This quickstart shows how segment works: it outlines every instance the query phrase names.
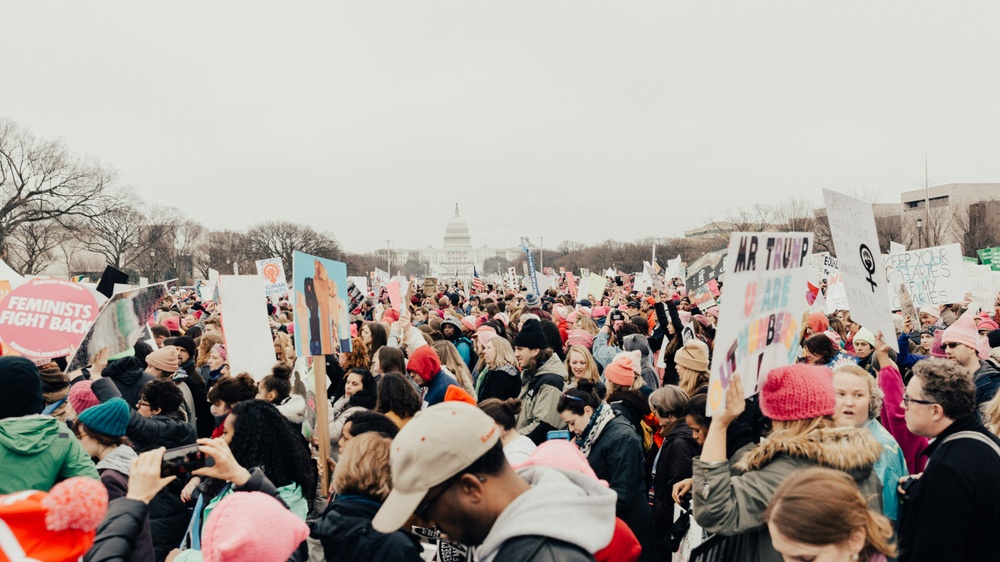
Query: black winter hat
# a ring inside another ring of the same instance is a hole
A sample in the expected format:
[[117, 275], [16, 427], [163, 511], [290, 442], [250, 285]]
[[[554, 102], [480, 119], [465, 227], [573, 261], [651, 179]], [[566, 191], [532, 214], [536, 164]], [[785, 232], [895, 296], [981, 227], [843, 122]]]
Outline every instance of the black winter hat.
[[192, 359], [197, 359], [197, 346], [192, 338], [185, 336], [181, 336], [174, 339], [173, 345], [184, 349]]
[[3, 390], [0, 394], [0, 419], [19, 417], [29, 415], [40, 414], [44, 407], [42, 384], [38, 369], [33, 362], [21, 357], [5, 356], [0, 358], [0, 386]]
[[987, 335], [989, 344], [991, 348], [1000, 347], [1000, 330], [991, 330]]
[[514, 347], [521, 347], [533, 349], [544, 349], [550, 347], [544, 333], [540, 321], [533, 319], [528, 319], [515, 338], [514, 343]]

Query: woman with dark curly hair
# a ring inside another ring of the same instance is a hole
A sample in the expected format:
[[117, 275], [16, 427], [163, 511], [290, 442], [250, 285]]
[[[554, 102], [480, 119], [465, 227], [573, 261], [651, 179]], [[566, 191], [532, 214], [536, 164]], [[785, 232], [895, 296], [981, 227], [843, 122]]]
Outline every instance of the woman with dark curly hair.
[[390, 372], [383, 375], [378, 386], [378, 397], [375, 411], [386, 415], [401, 429], [422, 407], [422, 398], [418, 390], [412, 382], [402, 374], [397, 372]]
[[368, 370], [360, 368], [352, 368], [343, 379], [343, 396], [332, 404], [329, 414], [329, 434], [333, 453], [339, 453], [339, 441], [342, 435], [344, 424], [354, 412], [374, 409], [377, 401], [377, 390], [375, 381], [373, 376]]
[[[315, 497], [317, 482], [317, 468], [307, 448], [294, 435], [282, 414], [272, 404], [259, 400], [250, 400], [238, 403], [224, 422], [225, 429], [222, 439], [228, 442], [232, 454], [239, 466], [260, 468], [276, 489], [280, 498], [294, 514], [305, 521], [310, 503]], [[200, 543], [201, 526], [222, 499], [233, 492], [233, 483], [210, 478], [200, 485], [201, 495], [195, 507], [196, 524], [190, 528], [189, 543], [192, 547]], [[182, 562], [200, 559], [200, 554], [194, 549], [185, 551], [177, 560]]]

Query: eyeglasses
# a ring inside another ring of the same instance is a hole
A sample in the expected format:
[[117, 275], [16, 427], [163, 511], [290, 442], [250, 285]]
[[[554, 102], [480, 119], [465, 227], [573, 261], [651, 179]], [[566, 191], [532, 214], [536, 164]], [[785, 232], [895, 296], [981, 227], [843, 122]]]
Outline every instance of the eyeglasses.
[[563, 394], [560, 398], [558, 405], [557, 404], [558, 408], [564, 408], [566, 405], [569, 400], [585, 403], [585, 400], [579, 397], [567, 394]]
[[904, 393], [903, 398], [904, 407], [909, 408], [910, 404], [913, 403], [926, 405], [930, 405], [937, 404], [936, 402], [911, 398]]
[[138, 407], [145, 406], [149, 406], [151, 405], [147, 402], [143, 400], [139, 400], [136, 405]]
[[943, 343], [943, 347], [950, 349], [953, 349], [957, 347], [963, 344], [961, 344], [957, 342], [949, 342], [944, 344]]

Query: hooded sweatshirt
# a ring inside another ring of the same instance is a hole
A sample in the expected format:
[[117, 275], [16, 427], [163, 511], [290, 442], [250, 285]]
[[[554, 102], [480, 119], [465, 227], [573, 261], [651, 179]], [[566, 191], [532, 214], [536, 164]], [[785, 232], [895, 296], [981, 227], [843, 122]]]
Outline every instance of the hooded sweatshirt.
[[148, 382], [156, 379], [151, 375], [144, 372], [144, 368], [140, 360], [135, 357], [126, 357], [109, 363], [102, 373], [102, 377], [111, 380], [117, 388], [122, 398], [134, 409], [141, 396], [142, 387]]
[[25, 490], [49, 491], [57, 482], [76, 476], [99, 478], [93, 463], [79, 442], [65, 424], [52, 417], [39, 415], [0, 419], [0, 495]]
[[[476, 550], [475, 559], [481, 562], [491, 562], [496, 558], [506, 540], [523, 536], [545, 537], [578, 546], [592, 554], [604, 548], [611, 542], [615, 527], [615, 507], [617, 499], [615, 492], [599, 481], [583, 474], [553, 468], [532, 466], [517, 471], [532, 487], [509, 504], [496, 520], [484, 541]], [[566, 521], [572, 521], [573, 525], [567, 525]]]

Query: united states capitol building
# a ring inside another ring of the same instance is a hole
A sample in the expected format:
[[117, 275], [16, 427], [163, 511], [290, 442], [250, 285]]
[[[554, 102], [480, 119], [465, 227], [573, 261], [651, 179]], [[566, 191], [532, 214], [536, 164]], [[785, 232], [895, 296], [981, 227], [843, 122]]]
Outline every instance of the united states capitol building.
[[[484, 271], [483, 264], [488, 258], [500, 257], [515, 263], [520, 263], [524, 255], [519, 246], [497, 249], [484, 246], [476, 248], [473, 245], [468, 224], [460, 215], [457, 203], [454, 215], [446, 227], [441, 248], [428, 247], [423, 249], [392, 249], [391, 254], [393, 263], [404, 263], [410, 260], [428, 262], [431, 276], [456, 276], [461, 277], [472, 276], [474, 267], [481, 276], [498, 273], [494, 271]], [[532, 244], [528, 245], [533, 251], [538, 250]]]

